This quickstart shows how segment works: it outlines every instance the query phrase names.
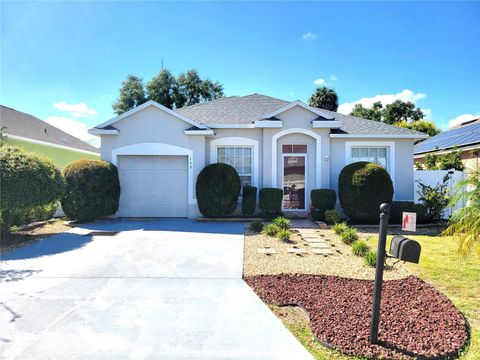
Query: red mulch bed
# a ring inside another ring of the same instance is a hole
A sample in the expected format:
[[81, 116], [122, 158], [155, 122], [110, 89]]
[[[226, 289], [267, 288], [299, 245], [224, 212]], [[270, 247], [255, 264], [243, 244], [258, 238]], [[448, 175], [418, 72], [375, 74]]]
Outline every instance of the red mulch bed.
[[371, 314], [373, 281], [343, 278], [332, 276], [298, 275], [262, 275], [245, 278], [247, 282], [261, 298], [264, 302], [280, 305], [300, 305], [308, 312], [314, 334], [324, 344], [347, 354], [371, 358], [394, 359], [403, 359], [415, 357], [419, 359], [435, 359], [455, 357], [466, 346], [468, 339], [468, 325], [465, 319], [448, 298], [417, 277], [411, 276], [405, 279], [388, 281], [383, 285], [378, 345], [370, 345], [368, 340]]

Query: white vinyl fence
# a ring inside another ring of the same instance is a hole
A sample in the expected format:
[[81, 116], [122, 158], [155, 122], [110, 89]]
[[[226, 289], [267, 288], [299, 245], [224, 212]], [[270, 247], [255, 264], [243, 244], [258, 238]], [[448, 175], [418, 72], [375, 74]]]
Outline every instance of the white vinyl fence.
[[[448, 179], [449, 188], [452, 189], [456, 183], [464, 178], [464, 174], [462, 171], [450, 170], [433, 170], [429, 171], [425, 170], [414, 170], [415, 190], [415, 195], [414, 199], [415, 203], [419, 203], [419, 196], [418, 191], [419, 189], [418, 180], [420, 180], [427, 185], [434, 186], [442, 182], [445, 175], [449, 174], [449, 181]], [[444, 213], [444, 218], [447, 219], [451, 216], [452, 212], [463, 205], [459, 203], [453, 208], [447, 208]]]

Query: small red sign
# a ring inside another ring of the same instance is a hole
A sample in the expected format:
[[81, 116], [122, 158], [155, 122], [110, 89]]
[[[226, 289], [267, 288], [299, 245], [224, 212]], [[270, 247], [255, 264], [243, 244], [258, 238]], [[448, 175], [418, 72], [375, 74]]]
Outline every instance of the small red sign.
[[403, 231], [407, 231], [416, 232], [416, 213], [408, 212], [403, 212], [402, 215], [402, 229]]

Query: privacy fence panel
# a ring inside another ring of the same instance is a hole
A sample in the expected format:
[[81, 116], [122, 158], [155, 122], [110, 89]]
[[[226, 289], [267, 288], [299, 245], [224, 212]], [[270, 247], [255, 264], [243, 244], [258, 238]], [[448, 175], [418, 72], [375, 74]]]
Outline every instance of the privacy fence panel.
[[[442, 182], [444, 177], [448, 174], [449, 176], [448, 184], [450, 189], [452, 189], [456, 183], [464, 178], [464, 174], [462, 171], [450, 170], [434, 170], [430, 171], [424, 170], [414, 170], [415, 188], [415, 193], [414, 202], [419, 203], [419, 198], [418, 189], [419, 191], [418, 180], [419, 180], [428, 185], [434, 186]], [[447, 208], [444, 214], [444, 218], [447, 219], [450, 217], [453, 211], [462, 206], [459, 202], [454, 208]]]

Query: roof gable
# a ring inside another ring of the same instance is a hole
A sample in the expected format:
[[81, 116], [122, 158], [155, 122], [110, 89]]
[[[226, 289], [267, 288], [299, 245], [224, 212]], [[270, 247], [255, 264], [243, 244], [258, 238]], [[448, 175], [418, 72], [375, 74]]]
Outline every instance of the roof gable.
[[324, 119], [329, 120], [333, 120], [336, 118], [333, 116], [325, 112], [321, 109], [312, 107], [298, 100], [296, 100], [274, 111], [264, 115], [263, 118], [265, 119], [269, 119], [274, 118], [278, 115], [291, 109], [298, 106]]
[[96, 126], [95, 128], [100, 129], [104, 129], [123, 119], [124, 119], [151, 106], [163, 111], [177, 118], [186, 122], [187, 123], [200, 129], [209, 129], [204, 125], [199, 123], [187, 117], [156, 102], [152, 100], [150, 100], [124, 113], [101, 124]]

